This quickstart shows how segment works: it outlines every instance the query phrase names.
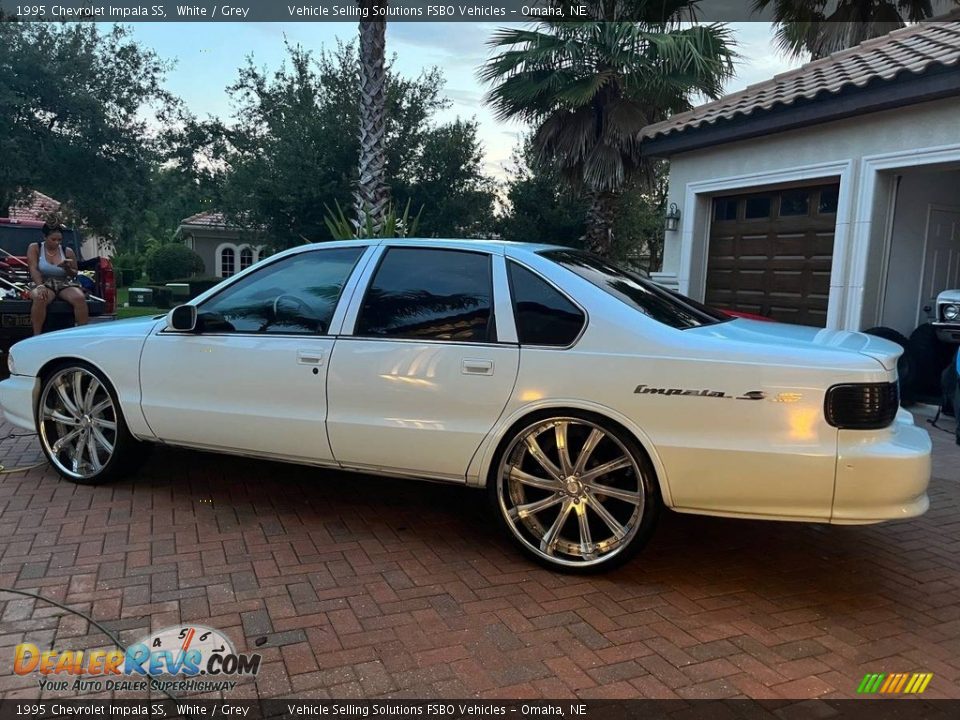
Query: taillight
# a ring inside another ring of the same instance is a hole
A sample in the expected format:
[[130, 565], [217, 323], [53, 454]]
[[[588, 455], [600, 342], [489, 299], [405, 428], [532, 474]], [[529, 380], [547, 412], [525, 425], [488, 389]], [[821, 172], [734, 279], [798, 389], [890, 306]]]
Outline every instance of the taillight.
[[114, 314], [116, 305], [116, 297], [115, 274], [112, 265], [108, 260], [101, 258], [100, 267], [100, 274], [102, 285], [103, 296], [105, 301], [105, 307], [104, 312], [107, 314]]
[[886, 428], [893, 423], [899, 408], [899, 395], [897, 383], [865, 383], [863, 384], [846, 384], [833, 386], [827, 391], [824, 408], [827, 422], [832, 426], [842, 429], [857, 429], [866, 430]]

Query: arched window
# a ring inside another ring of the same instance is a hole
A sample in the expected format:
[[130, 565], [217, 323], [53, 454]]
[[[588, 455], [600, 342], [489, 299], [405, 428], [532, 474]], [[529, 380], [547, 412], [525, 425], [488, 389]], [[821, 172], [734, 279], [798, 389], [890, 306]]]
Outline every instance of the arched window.
[[220, 277], [228, 277], [235, 273], [235, 253], [234, 249], [230, 247], [226, 247], [221, 250], [220, 257]]
[[244, 246], [240, 252], [240, 271], [244, 270], [252, 265], [254, 261], [254, 256], [251, 248]]

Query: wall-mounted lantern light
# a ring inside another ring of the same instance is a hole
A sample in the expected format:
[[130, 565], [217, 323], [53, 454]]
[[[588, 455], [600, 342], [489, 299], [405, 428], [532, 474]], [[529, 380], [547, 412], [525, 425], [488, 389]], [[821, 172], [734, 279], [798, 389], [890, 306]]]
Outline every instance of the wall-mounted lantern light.
[[665, 229], [668, 231], [676, 231], [678, 228], [681, 215], [680, 211], [676, 203], [671, 203], [668, 211], [665, 217]]

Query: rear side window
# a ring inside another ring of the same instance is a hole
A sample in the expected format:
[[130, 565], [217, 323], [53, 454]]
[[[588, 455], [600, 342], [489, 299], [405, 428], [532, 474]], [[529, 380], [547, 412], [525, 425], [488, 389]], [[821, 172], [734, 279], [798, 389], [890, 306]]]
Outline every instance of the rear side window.
[[682, 295], [675, 295], [634, 273], [620, 268], [604, 259], [586, 252], [571, 250], [551, 250], [540, 253], [545, 257], [554, 261], [600, 288], [630, 306], [655, 320], [674, 328], [685, 329], [715, 324], [721, 321], [691, 304]]
[[520, 344], [566, 347], [574, 342], [582, 330], [585, 320], [583, 313], [560, 292], [538, 275], [514, 262], [507, 262], [515, 320]]
[[488, 254], [455, 250], [436, 250], [428, 248], [390, 248], [385, 254], [365, 296], [355, 331], [358, 336], [468, 342], [494, 342], [491, 259]]

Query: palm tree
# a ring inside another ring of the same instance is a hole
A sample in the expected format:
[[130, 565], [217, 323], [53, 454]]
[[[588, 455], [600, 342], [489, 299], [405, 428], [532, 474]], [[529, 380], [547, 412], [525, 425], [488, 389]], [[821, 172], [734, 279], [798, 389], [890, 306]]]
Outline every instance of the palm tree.
[[938, 0], [841, 0], [835, 3], [824, 0], [754, 0], [754, 11], [762, 11], [773, 7], [777, 43], [791, 56], [804, 59], [808, 56], [817, 59], [903, 27], [908, 22], [916, 22], [931, 18], [935, 13], [934, 6]]
[[[489, 59], [480, 72], [481, 79], [493, 85], [487, 98], [500, 119], [518, 119], [534, 125], [533, 143], [539, 163], [554, 163], [576, 190], [585, 192], [591, 201], [583, 242], [588, 249], [607, 256], [613, 244], [613, 222], [618, 193], [635, 177], [644, 178], [651, 166], [640, 156], [640, 131], [647, 125], [690, 108], [692, 96], [719, 97], [724, 81], [732, 75], [733, 45], [731, 32], [723, 26], [692, 23], [695, 0], [595, 0], [593, 20], [576, 22], [539, 22], [535, 29], [498, 29], [488, 44], [500, 52]], [[633, 22], [606, 22], [600, 20], [628, 16]]]
[[360, 109], [360, 146], [358, 182], [354, 198], [354, 212], [358, 234], [364, 234], [367, 227], [371, 228], [374, 236], [380, 235], [390, 199], [389, 189], [385, 181], [386, 154], [385, 149], [386, 116], [385, 19], [368, 19], [373, 17], [384, 18], [388, 0], [360, 0], [360, 6], [368, 17], [359, 22], [361, 88]]

